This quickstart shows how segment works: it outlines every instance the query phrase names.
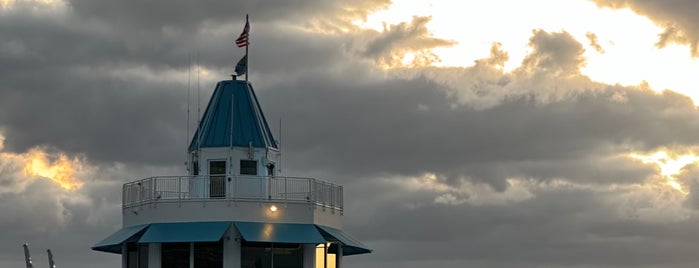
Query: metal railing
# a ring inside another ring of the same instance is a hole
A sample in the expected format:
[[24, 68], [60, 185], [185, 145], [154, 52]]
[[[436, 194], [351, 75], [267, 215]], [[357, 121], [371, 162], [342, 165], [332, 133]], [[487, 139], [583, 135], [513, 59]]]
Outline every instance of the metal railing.
[[342, 186], [311, 178], [285, 177], [251, 176], [163, 176], [147, 178], [123, 184], [122, 208], [126, 208], [156, 202], [184, 201], [191, 200], [239, 200], [285, 202], [305, 202], [339, 210], [343, 210], [343, 190]]

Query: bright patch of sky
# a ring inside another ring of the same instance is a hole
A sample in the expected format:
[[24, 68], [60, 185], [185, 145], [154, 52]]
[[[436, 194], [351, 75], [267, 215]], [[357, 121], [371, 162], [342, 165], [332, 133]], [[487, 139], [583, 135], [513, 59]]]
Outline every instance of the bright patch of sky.
[[[684, 45], [670, 45], [661, 49], [655, 46], [663, 29], [647, 18], [636, 14], [629, 10], [614, 10], [606, 8], [598, 8], [593, 2], [582, 0], [560, 1], [556, 0], [515, 1], [509, 0], [475, 1], [441, 0], [429, 1], [394, 0], [393, 5], [388, 9], [371, 14], [366, 21], [356, 22], [361, 26], [382, 31], [384, 23], [393, 24], [411, 20], [412, 16], [431, 16], [432, 20], [427, 25], [435, 37], [454, 40], [459, 43], [455, 46], [435, 49], [434, 52], [442, 59], [438, 66], [472, 66], [475, 60], [488, 57], [493, 42], [502, 42], [502, 48], [509, 53], [510, 59], [505, 65], [505, 70], [510, 71], [518, 67], [529, 50], [528, 43], [534, 29], [542, 29], [549, 32], [567, 31], [582, 44], [586, 51], [587, 65], [580, 71], [595, 81], [609, 84], [638, 85], [646, 81], [651, 88], [658, 91], [668, 89], [688, 95], [699, 103], [699, 81], [695, 78], [699, 70], [699, 59], [691, 59], [689, 48]], [[594, 33], [602, 50], [595, 49], [588, 37], [588, 33]]]

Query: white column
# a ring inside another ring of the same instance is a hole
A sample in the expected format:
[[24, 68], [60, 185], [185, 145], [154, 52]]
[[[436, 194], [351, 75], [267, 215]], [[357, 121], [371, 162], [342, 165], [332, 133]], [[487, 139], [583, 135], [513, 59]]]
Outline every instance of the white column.
[[315, 268], [316, 260], [316, 255], [315, 257], [316, 249], [316, 245], [314, 244], [303, 244], [303, 267], [306, 268]]
[[241, 265], [241, 239], [236, 230], [233, 224], [229, 229], [224, 235], [223, 242], [223, 267], [228, 268], [239, 268]]
[[159, 243], [149, 243], [148, 246], [148, 267], [151, 268], [160, 268], [161, 266], [161, 244]]

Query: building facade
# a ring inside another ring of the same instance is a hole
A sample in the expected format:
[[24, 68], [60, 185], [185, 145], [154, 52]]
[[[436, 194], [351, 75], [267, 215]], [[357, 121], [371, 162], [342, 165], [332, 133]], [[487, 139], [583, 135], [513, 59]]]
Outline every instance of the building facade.
[[313, 178], [281, 176], [279, 147], [270, 130], [251, 84], [247, 81], [229, 80], [218, 83], [188, 149], [187, 175], [150, 177], [124, 184], [122, 190], [122, 210], [123, 228], [97, 243], [92, 249], [122, 255], [122, 268], [197, 268], [201, 267], [282, 268], [325, 268], [340, 267], [345, 256], [372, 252], [367, 247], [343, 231], [343, 187]]

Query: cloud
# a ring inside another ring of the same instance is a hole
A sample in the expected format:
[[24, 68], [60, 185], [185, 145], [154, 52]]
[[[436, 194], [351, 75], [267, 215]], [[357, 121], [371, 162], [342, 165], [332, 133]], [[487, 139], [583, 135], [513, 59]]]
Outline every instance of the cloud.
[[[274, 131], [282, 118], [283, 175], [316, 177], [344, 185], [346, 229], [377, 250], [373, 254], [345, 259], [348, 267], [484, 266], [493, 267], [695, 267], [696, 190], [693, 165], [687, 166], [675, 177], [686, 189], [687, 195], [670, 187], [657, 164], [634, 159], [630, 154], [649, 155], [661, 150], [678, 151], [698, 145], [699, 114], [690, 98], [670, 91], [658, 93], [646, 86], [609, 85], [593, 81], [578, 71], [585, 63], [582, 44], [566, 32], [533, 31], [529, 43], [530, 50], [519, 68], [510, 73], [502, 69], [510, 55], [494, 41], [489, 56], [468, 67], [432, 67], [431, 49], [454, 44], [427, 31], [429, 16], [387, 26], [384, 31], [361, 29], [352, 22], [386, 6], [388, 2], [204, 2], [196, 4], [170, 1], [118, 2], [71, 1], [58, 11], [38, 4], [39, 9], [14, 7], [0, 15], [0, 126], [0, 211], [5, 215], [0, 222], [4, 231], [0, 251], [0, 266], [20, 266], [16, 253], [22, 243], [29, 242], [35, 252], [51, 247], [62, 266], [87, 267], [120, 263], [118, 256], [89, 251], [90, 246], [120, 227], [120, 184], [147, 176], [183, 173], [189, 107], [190, 125], [195, 125], [199, 98], [204, 106], [217, 80], [226, 78], [242, 51], [230, 45], [242, 25], [242, 13], [252, 13], [251, 80]], [[41, 170], [70, 171], [82, 187], [62, 187], [47, 173], [26, 173], [29, 157], [45, 163]], [[402, 68], [379, 67], [377, 63], [391, 63]], [[417, 53], [417, 63], [402, 62]], [[67, 163], [74, 169], [53, 169]]]
[[629, 8], [641, 15], [648, 17], [658, 25], [664, 28], [664, 32], [659, 35], [657, 46], [661, 48], [673, 43], [686, 45], [690, 46], [691, 57], [695, 57], [699, 56], [699, 35], [697, 35], [699, 22], [695, 15], [699, 8], [699, 3], [689, 0], [655, 1], [621, 0], [593, 0], [599, 6], [617, 9]]
[[586, 36], [590, 42], [590, 44], [589, 45], [595, 49], [598, 52], [604, 55], [605, 51], [599, 44], [597, 35], [591, 32], [587, 32], [589, 33], [586, 33]]
[[586, 61], [583, 55], [585, 51], [580, 43], [565, 31], [557, 33], [551, 33], [538, 29], [540, 30], [533, 30], [533, 35], [530, 39], [529, 44], [533, 51], [524, 57], [521, 68], [529, 72], [546, 72], [558, 76], [579, 74], [580, 68], [585, 66]]
[[456, 44], [455, 41], [433, 37], [425, 25], [431, 20], [431, 17], [423, 17], [413, 16], [411, 23], [403, 22], [387, 27], [385, 26], [383, 31], [375, 34], [376, 36], [369, 41], [362, 53], [363, 55], [377, 60], [378, 64], [390, 67], [400, 66], [407, 53], [416, 53], [416, 57], [412, 63], [422, 66], [429, 66], [431, 63], [439, 61], [438, 57], [429, 50], [438, 47], [448, 47]]

